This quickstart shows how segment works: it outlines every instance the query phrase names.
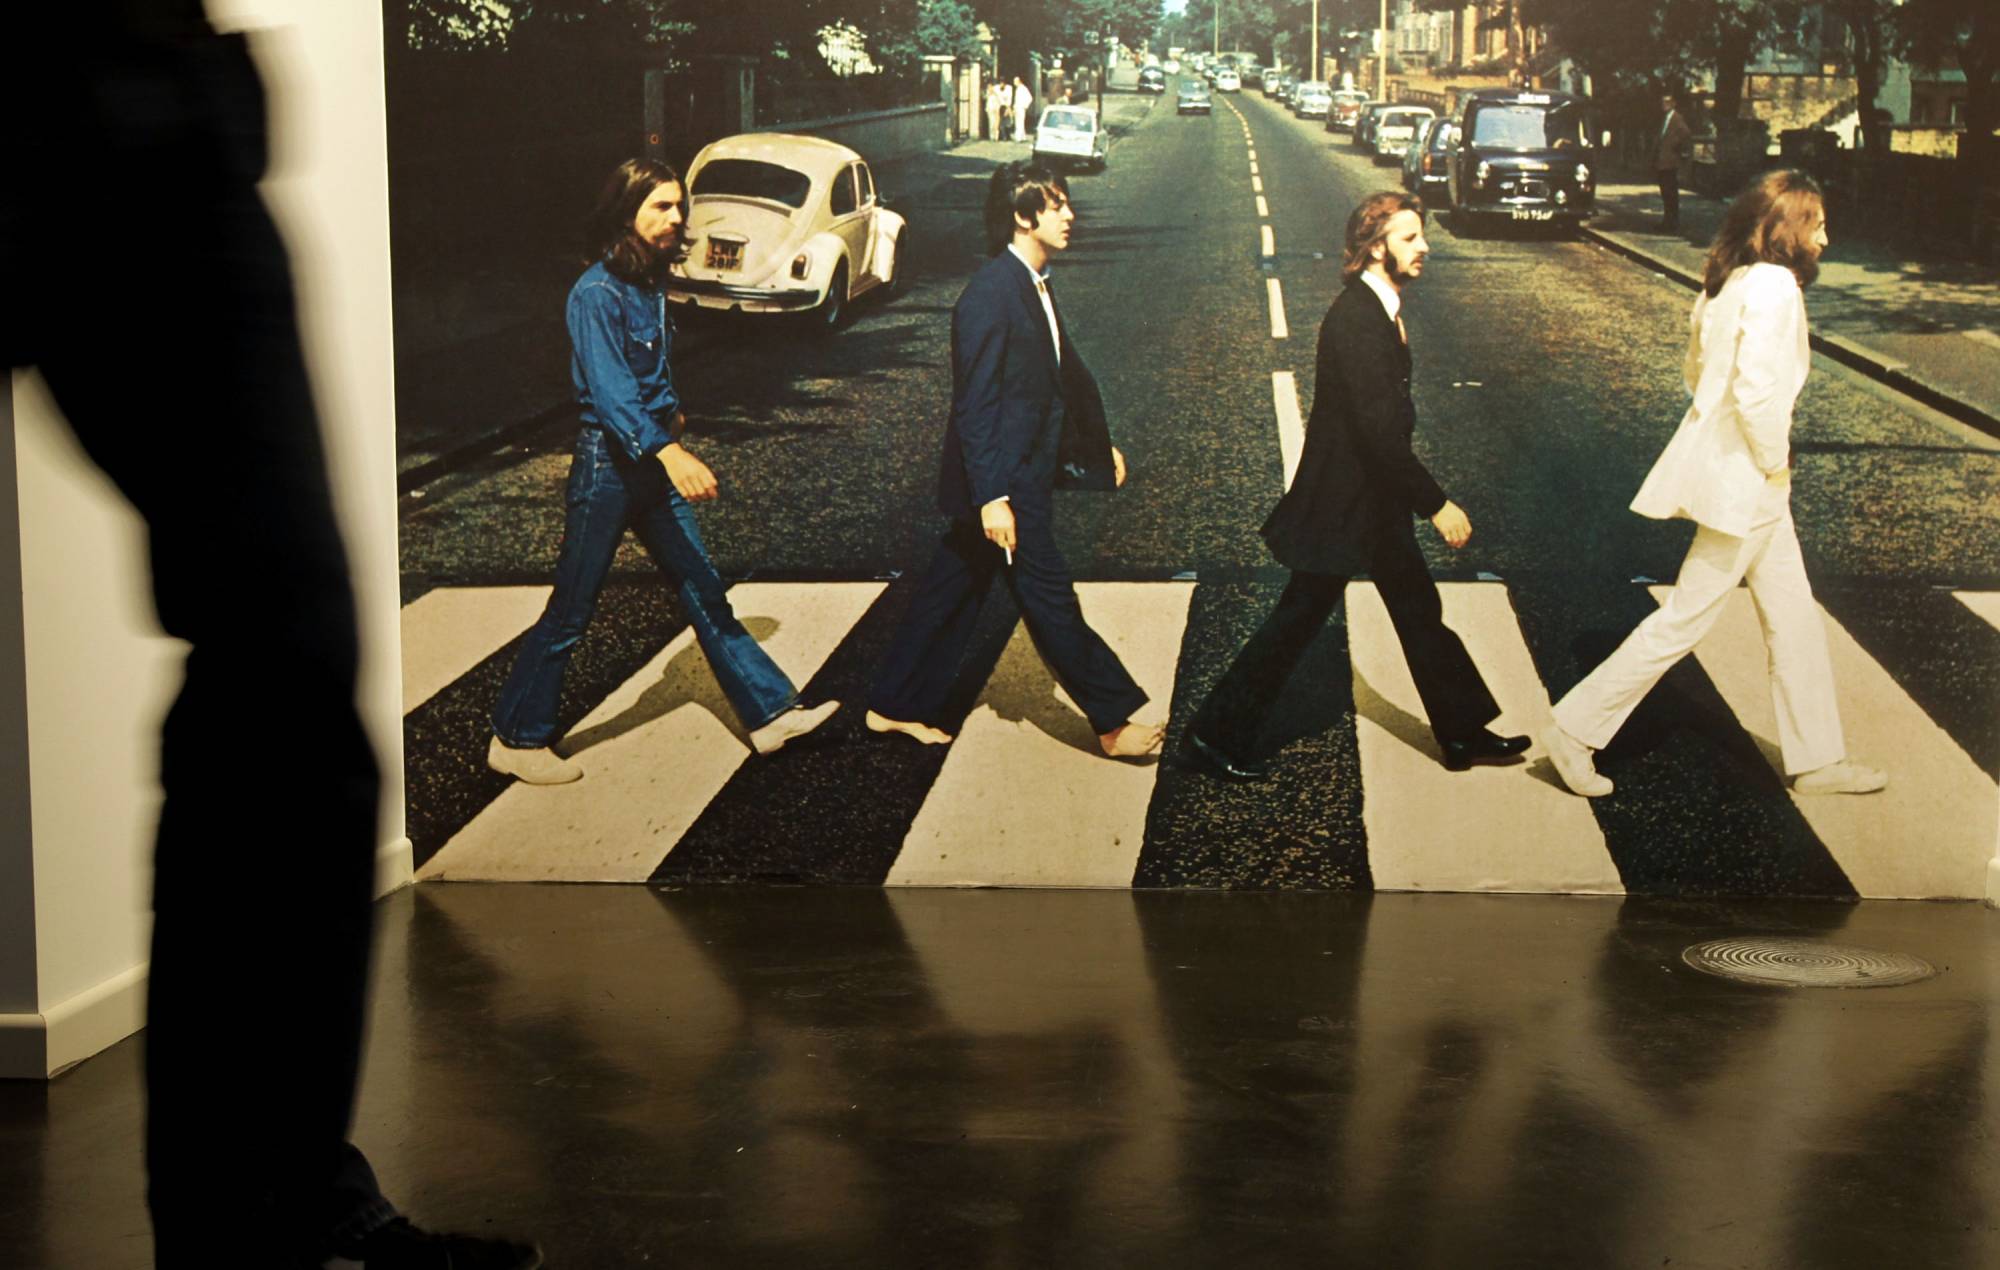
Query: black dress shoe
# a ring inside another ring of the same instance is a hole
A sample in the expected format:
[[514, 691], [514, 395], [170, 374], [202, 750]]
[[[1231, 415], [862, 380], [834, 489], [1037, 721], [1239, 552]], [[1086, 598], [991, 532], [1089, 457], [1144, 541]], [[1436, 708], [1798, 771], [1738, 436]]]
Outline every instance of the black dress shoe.
[[1205, 741], [1191, 729], [1187, 735], [1191, 754], [1198, 760], [1197, 765], [1211, 774], [1227, 780], [1241, 782], [1262, 782], [1271, 778], [1270, 764], [1263, 762], [1248, 762], [1232, 758], [1217, 747]]
[[1519, 758], [1530, 746], [1530, 738], [1526, 736], [1500, 736], [1487, 729], [1472, 737], [1452, 740], [1440, 738], [1445, 769], [1452, 771], [1464, 771], [1474, 764], [1504, 762]]

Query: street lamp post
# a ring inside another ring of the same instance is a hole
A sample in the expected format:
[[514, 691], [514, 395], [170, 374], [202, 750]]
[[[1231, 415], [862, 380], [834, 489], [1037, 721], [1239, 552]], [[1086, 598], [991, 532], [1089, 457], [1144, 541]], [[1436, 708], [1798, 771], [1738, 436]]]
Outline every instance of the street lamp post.
[[1309, 79], [1318, 79], [1320, 66], [1319, 39], [1320, 24], [1319, 19], [1319, 0], [1312, 0], [1310, 45], [1311, 55]]
[[1386, 66], [1388, 47], [1388, 0], [1381, 0], [1378, 27], [1378, 100], [1387, 100], [1386, 81]]

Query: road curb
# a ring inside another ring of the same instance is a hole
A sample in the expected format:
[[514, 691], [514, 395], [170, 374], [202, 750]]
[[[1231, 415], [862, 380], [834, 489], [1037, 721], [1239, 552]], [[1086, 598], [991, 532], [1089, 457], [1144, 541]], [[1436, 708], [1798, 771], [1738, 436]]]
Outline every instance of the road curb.
[[[1907, 364], [1844, 337], [1813, 330], [1809, 334], [1812, 349], [1906, 395], [1939, 412], [1995, 437], [2000, 437], [2000, 416], [1910, 373]], [[1701, 290], [1702, 280], [1684, 268], [1610, 232], [1585, 225], [1579, 227], [1582, 237], [1694, 290]]]

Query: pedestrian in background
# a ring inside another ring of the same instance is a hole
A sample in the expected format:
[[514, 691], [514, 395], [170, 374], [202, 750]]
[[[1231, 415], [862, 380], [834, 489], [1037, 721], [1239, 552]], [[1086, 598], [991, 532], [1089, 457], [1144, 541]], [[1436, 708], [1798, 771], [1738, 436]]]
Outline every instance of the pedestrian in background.
[[1276, 606], [1220, 679], [1187, 729], [1190, 758], [1216, 776], [1243, 781], [1267, 779], [1269, 770], [1256, 751], [1263, 727], [1307, 648], [1341, 603], [1349, 579], [1366, 572], [1387, 608], [1446, 766], [1455, 772], [1479, 763], [1516, 761], [1529, 745], [1526, 736], [1501, 736], [1486, 728], [1501, 712], [1458, 635], [1443, 623], [1441, 598], [1418, 543], [1412, 517], [1423, 516], [1455, 550], [1471, 537], [1470, 518], [1445, 494], [1411, 449], [1416, 414], [1410, 390], [1411, 357], [1401, 313], [1404, 292], [1423, 273], [1428, 254], [1421, 200], [1400, 190], [1369, 195], [1348, 217], [1344, 240], [1344, 289], [1324, 318], [1318, 339], [1315, 395], [1296, 476], [1261, 530], [1274, 557], [1293, 572]]
[[1028, 140], [1027, 124], [1034, 94], [1020, 77], [1016, 76], [1012, 81], [1011, 104], [1013, 115], [1013, 140], [1024, 141]]
[[1679, 226], [1679, 170], [1681, 164], [1691, 151], [1692, 129], [1679, 109], [1674, 94], [1664, 94], [1660, 102], [1664, 117], [1656, 144], [1653, 162], [1664, 210], [1662, 232], [1676, 232]]
[[1559, 700], [1542, 740], [1559, 775], [1572, 792], [1591, 797], [1612, 793], [1612, 781], [1596, 772], [1590, 752], [1608, 744], [1641, 699], [1715, 624], [1739, 581], [1746, 581], [1763, 629], [1784, 770], [1798, 794], [1869, 793], [1886, 787], [1885, 773], [1847, 760], [1823, 618], [1812, 595], [1789, 505], [1792, 480], [1789, 444], [1794, 404], [1811, 367], [1803, 289], [1814, 281], [1828, 235], [1821, 191], [1804, 172], [1778, 170], [1759, 179], [1730, 206], [1707, 257], [1703, 291], [1695, 303], [1682, 375], [1694, 401], [1630, 506], [1642, 516], [1693, 519], [1697, 527], [1673, 590], [1606, 660]]
[[717, 498], [717, 478], [681, 441], [687, 421], [671, 373], [672, 320], [667, 316], [663, 286], [668, 269], [684, 252], [685, 192], [678, 173], [665, 163], [636, 159], [621, 164], [606, 182], [590, 224], [591, 261], [569, 293], [565, 314], [572, 345], [572, 376], [581, 418], [565, 495], [566, 516], [552, 593], [540, 618], [528, 632], [494, 708], [488, 765], [529, 784], [562, 784], [582, 778], [582, 766], [552, 749], [561, 684], [572, 652], [586, 629], [624, 533], [630, 527], [678, 596], [713, 672], [758, 753], [769, 753], [819, 726], [839, 708], [833, 700], [808, 709], [799, 704], [797, 689], [736, 617], [700, 535], [692, 504]]
[[1086, 620], [1053, 530], [1054, 492], [1060, 485], [1107, 491], [1121, 487], [1127, 474], [1123, 454], [1111, 444], [1099, 388], [1071, 342], [1047, 278], [1050, 256], [1067, 249], [1074, 215], [1064, 178], [1038, 162], [1015, 162], [997, 169], [989, 185], [985, 215], [991, 260], [976, 273], [954, 305], [952, 320], [952, 403], [943, 446], [937, 503], [950, 522], [884, 659], [865, 722], [873, 732], [901, 732], [925, 744], [946, 744], [953, 738], [939, 726], [986, 594], [997, 574], [1005, 578], [1036, 647], [1089, 722], [1107, 756], [1134, 759], [1157, 751], [1163, 728], [1131, 721], [1148, 696]]
[[996, 79], [988, 84], [985, 95], [985, 110], [987, 123], [986, 137], [991, 140], [1002, 140], [1002, 119], [1005, 108], [1005, 99], [1012, 91]]

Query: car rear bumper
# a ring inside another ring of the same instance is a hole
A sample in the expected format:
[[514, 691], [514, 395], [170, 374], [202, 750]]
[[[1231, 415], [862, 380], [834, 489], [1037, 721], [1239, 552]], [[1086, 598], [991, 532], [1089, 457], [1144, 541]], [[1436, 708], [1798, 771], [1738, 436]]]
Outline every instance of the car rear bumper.
[[732, 284], [710, 280], [675, 277], [669, 279], [666, 288], [667, 299], [675, 303], [695, 303], [705, 308], [738, 309], [748, 312], [786, 312], [812, 308], [823, 300], [823, 293], [814, 287], [773, 288]]

